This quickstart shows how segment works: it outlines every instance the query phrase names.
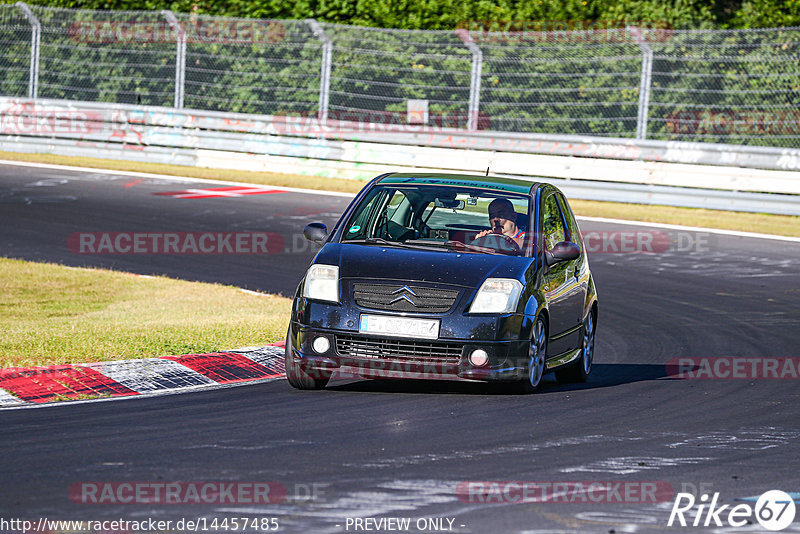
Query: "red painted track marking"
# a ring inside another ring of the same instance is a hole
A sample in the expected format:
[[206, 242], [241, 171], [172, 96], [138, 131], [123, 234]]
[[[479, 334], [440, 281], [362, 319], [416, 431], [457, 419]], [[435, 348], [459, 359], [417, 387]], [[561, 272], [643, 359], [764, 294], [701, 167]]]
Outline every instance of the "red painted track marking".
[[169, 196], [174, 198], [185, 199], [239, 197], [251, 195], [270, 194], [287, 193], [283, 190], [269, 189], [256, 187], [226, 186], [225, 187], [196, 189], [189, 189], [178, 191], [151, 193], [160, 196]]
[[241, 355], [233, 353], [212, 353], [203, 354], [163, 357], [177, 362], [219, 383], [231, 383], [257, 379], [276, 378], [284, 375], [275, 372]]
[[24, 401], [39, 403], [51, 401], [55, 398], [74, 399], [84, 396], [115, 396], [138, 395], [139, 393], [128, 388], [90, 368], [69, 366], [53, 366], [53, 367], [22, 369], [8, 369], [0, 370], [0, 388], [12, 393]]

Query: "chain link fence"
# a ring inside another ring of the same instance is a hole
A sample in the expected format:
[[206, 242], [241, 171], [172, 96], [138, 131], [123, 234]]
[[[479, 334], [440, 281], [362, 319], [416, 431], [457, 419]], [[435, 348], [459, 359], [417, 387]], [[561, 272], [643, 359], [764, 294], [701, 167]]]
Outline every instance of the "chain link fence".
[[66, 10], [31, 5], [31, 12], [41, 26], [41, 37], [38, 72], [38, 97], [45, 98], [165, 106], [173, 105], [175, 89], [176, 56], [175, 45], [177, 34], [159, 12]]
[[642, 51], [629, 32], [621, 29], [599, 32], [475, 33], [477, 43], [483, 51], [481, 109], [491, 117], [493, 128], [512, 131], [590, 134], [599, 136], [632, 137], [636, 135], [642, 63]]
[[481, 30], [425, 31], [379, 29], [295, 20], [253, 20], [158, 12], [87, 11], [18, 5], [0, 5], [0, 95], [150, 105], [206, 110], [307, 117], [375, 124], [407, 124], [413, 107], [415, 120], [434, 126], [454, 128], [793, 147], [800, 146], [800, 28], [724, 31], [621, 28], [594, 31], [486, 32]]
[[225, 18], [184, 14], [176, 14], [177, 19], [186, 34], [185, 78], [184, 97], [185, 107], [196, 109], [267, 114], [300, 114], [317, 113], [320, 85], [321, 59], [321, 41], [316, 38], [308, 23], [302, 21], [286, 20], [280, 21]]
[[652, 87], [649, 100], [648, 137], [655, 139], [677, 139], [693, 141], [800, 147], [800, 28], [724, 31], [675, 31], [667, 41], [653, 43]]
[[321, 27], [331, 44], [329, 117], [342, 120], [365, 121], [393, 125], [406, 123], [409, 100], [425, 100], [428, 104], [428, 124], [446, 127], [463, 128], [468, 127], [472, 54], [455, 33], [435, 31], [390, 30], [322, 23]]
[[29, 96], [30, 77], [31, 71], [32, 39], [33, 29], [22, 10], [12, 5], [0, 5], [0, 74], [0, 94], [11, 96]]

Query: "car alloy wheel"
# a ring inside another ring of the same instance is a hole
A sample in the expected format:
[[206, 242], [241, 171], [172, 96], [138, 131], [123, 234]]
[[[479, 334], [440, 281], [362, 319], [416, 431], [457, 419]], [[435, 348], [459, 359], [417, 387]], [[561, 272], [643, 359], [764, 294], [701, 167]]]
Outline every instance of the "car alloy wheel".
[[546, 337], [546, 331], [543, 319], [538, 319], [535, 325], [529, 352], [529, 382], [532, 390], [536, 389], [539, 385], [544, 374], [547, 342]]
[[590, 372], [593, 360], [594, 345], [595, 339], [595, 331], [594, 316], [591, 310], [584, 321], [584, 332], [582, 352], [582, 362], [584, 374], [588, 375]]
[[547, 351], [547, 333], [544, 319], [538, 318], [534, 326], [528, 353], [527, 370], [527, 376], [518, 383], [518, 392], [525, 393], [530, 393], [535, 391], [539, 386], [545, 371], [545, 363]]
[[596, 318], [595, 313], [592, 309], [587, 315], [583, 322], [583, 336], [580, 357], [563, 369], [556, 370], [556, 377], [559, 382], [568, 383], [585, 382], [588, 378], [593, 362], [595, 338], [596, 326]]

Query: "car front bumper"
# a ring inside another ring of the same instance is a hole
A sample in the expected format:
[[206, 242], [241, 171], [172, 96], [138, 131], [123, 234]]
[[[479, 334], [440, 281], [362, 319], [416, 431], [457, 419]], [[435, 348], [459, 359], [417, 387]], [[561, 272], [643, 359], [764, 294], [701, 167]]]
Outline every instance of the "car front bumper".
[[[305, 326], [293, 321], [290, 327], [288, 344], [291, 355], [309, 374], [345, 378], [402, 378], [482, 381], [487, 382], [520, 380], [527, 376], [527, 358], [530, 342], [526, 340], [491, 340], [450, 338], [433, 340], [390, 339], [383, 337], [360, 334], [356, 331]], [[475, 366], [470, 361], [469, 356], [476, 348], [486, 351], [489, 359], [485, 365]], [[329, 349], [321, 354], [313, 349], [312, 342], [318, 336], [326, 337], [329, 342]]]

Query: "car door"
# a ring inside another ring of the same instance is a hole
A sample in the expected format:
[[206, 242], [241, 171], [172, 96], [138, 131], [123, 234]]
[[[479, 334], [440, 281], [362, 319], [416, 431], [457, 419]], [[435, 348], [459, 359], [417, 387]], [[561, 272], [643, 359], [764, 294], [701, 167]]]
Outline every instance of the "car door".
[[[542, 289], [548, 304], [549, 317], [550, 321], [549, 328], [550, 342], [548, 354], [551, 358], [578, 347], [578, 332], [574, 331], [577, 321], [574, 304], [576, 296], [575, 289], [576, 284], [574, 275], [575, 261], [563, 261], [552, 265], [544, 265], [543, 285]], [[557, 243], [568, 240], [567, 227], [556, 192], [550, 192], [545, 197], [542, 206], [542, 245], [545, 251], [551, 252]]]
[[[556, 193], [566, 226], [566, 240], [576, 244], [581, 248], [581, 254], [577, 259], [570, 261], [566, 267], [567, 286], [566, 303], [574, 327], [579, 327], [582, 322], [584, 309], [588, 287], [587, 263], [584, 245], [576, 220], [566, 199], [561, 193]], [[580, 332], [577, 332], [574, 337], [574, 348], [580, 346], [581, 341]]]

